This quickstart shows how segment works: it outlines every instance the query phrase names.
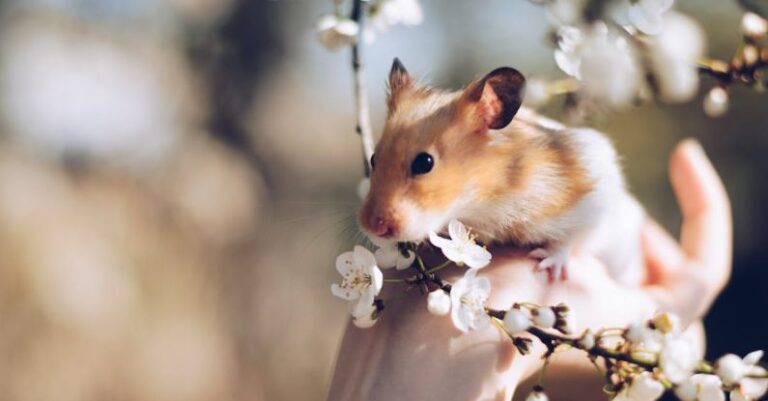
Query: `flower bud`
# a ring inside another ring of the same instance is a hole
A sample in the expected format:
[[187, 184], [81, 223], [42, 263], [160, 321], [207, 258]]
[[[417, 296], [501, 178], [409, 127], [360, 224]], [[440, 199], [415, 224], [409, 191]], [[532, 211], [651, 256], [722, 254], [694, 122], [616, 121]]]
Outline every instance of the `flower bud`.
[[703, 107], [706, 115], [714, 118], [722, 116], [727, 112], [729, 104], [729, 97], [727, 92], [723, 87], [718, 86], [711, 89], [704, 99]]
[[755, 40], [764, 37], [768, 31], [768, 21], [754, 13], [748, 12], [743, 15], [740, 28], [742, 33], [744, 36]]
[[653, 401], [661, 397], [664, 391], [664, 386], [659, 381], [655, 380], [649, 372], [644, 372], [634, 377], [627, 391], [627, 395], [631, 400], [638, 401]]
[[441, 316], [446, 315], [450, 312], [451, 305], [451, 301], [450, 297], [446, 292], [441, 289], [437, 289], [437, 290], [430, 292], [427, 298], [428, 305], [427, 306], [429, 312], [435, 315]]
[[591, 349], [595, 346], [596, 342], [594, 334], [589, 330], [586, 330], [578, 341], [578, 345], [584, 349], [586, 350], [590, 350]]
[[529, 318], [528, 313], [524, 310], [513, 308], [505, 313], [504, 321], [504, 325], [507, 331], [511, 334], [516, 334], [522, 332], [526, 330], [530, 327], [531, 323], [530, 316]]
[[534, 323], [538, 326], [544, 328], [549, 328], [553, 327], [556, 321], [556, 315], [552, 308], [546, 307], [540, 307], [532, 310], [533, 319]]
[[746, 366], [741, 358], [734, 354], [727, 354], [716, 361], [716, 373], [725, 385], [733, 385], [738, 383], [742, 378], [746, 372]]

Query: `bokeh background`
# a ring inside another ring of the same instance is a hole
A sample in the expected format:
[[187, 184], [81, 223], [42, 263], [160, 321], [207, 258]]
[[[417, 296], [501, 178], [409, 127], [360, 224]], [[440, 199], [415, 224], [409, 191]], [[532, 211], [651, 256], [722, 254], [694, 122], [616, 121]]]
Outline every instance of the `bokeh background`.
[[[318, 46], [313, 33], [317, 17], [332, 10], [331, 0], [0, 0], [0, 400], [323, 400], [346, 317], [346, 304], [330, 296], [334, 257], [355, 240], [356, 185], [361, 176], [361, 158], [354, 126], [349, 52], [331, 53]], [[624, 159], [631, 188], [654, 216], [675, 233], [681, 218], [666, 177], [667, 154], [679, 139], [690, 136], [700, 139], [723, 177], [733, 202], [735, 222], [734, 278], [706, 319], [710, 355], [766, 348], [768, 260], [768, 96], [737, 87], [728, 115], [715, 121], [703, 116], [700, 97], [685, 106], [647, 105], [600, 119], [594, 124], [611, 135]], [[374, 128], [381, 129], [384, 111], [384, 81], [393, 56], [399, 56], [411, 72], [436, 85], [456, 88], [502, 64], [547, 77], [559, 77], [546, 36], [548, 25], [542, 8], [523, 0], [424, 0], [425, 22], [417, 27], [395, 27], [366, 49]], [[699, 20], [706, 29], [710, 55], [727, 59], [739, 43], [740, 8], [731, 0], [678, 0], [677, 7]], [[559, 107], [546, 110], [557, 118]]]

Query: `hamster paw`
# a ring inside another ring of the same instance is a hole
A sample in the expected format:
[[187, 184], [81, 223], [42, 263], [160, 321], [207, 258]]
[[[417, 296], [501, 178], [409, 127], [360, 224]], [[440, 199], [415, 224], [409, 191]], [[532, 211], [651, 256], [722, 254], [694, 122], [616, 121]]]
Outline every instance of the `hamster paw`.
[[551, 251], [545, 248], [537, 248], [529, 253], [529, 257], [533, 258], [539, 261], [537, 268], [538, 271], [546, 271], [547, 275], [547, 279], [550, 284], [557, 280], [565, 281], [567, 278], [567, 265], [568, 255], [567, 250], [559, 250]]

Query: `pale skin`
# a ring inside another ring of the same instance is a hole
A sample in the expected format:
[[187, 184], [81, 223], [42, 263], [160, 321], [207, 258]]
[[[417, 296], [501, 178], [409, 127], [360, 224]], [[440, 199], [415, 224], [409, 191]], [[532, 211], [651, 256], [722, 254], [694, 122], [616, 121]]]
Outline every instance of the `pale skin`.
[[[541, 277], [534, 274], [534, 262], [520, 252], [504, 249], [493, 249], [494, 261], [480, 272], [491, 280], [492, 292], [488, 307], [506, 311], [514, 302], [526, 301], [544, 305], [566, 302], [574, 311], [580, 330], [623, 326], [649, 317], [657, 311], [668, 311], [679, 315], [690, 337], [702, 350], [704, 342], [700, 321], [729, 279], [731, 267], [732, 224], [729, 202], [722, 182], [697, 142], [686, 140], [676, 147], [670, 159], [670, 177], [683, 217], [680, 240], [676, 240], [650, 219], [643, 228], [642, 243], [649, 280], [641, 287], [629, 288], [620, 285], [609, 276], [601, 263], [588, 255], [574, 255], [569, 262], [569, 276], [567, 281], [549, 285], [543, 284]], [[450, 317], [429, 315], [426, 306], [426, 297], [414, 289], [401, 298], [389, 303], [381, 319], [373, 328], [364, 330], [348, 325], [340, 350], [328, 399], [333, 401], [386, 400], [497, 400], [524, 399], [529, 389], [538, 379], [544, 347], [534, 338], [535, 348], [531, 355], [523, 356], [517, 353], [506, 335], [495, 327], [483, 331], [463, 334], [453, 327]], [[582, 351], [570, 350], [555, 355], [542, 383], [551, 399], [606, 399], [601, 390], [603, 382]], [[400, 294], [404, 287], [388, 285], [389, 290], [382, 294], [384, 300]], [[445, 270], [442, 278], [454, 281], [464, 270]]]

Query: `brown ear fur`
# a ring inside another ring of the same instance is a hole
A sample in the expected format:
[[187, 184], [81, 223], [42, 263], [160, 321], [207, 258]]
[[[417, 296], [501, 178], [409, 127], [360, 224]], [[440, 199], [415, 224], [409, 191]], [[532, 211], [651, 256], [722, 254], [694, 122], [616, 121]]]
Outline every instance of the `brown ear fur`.
[[413, 86], [413, 79], [398, 58], [394, 58], [389, 77], [388, 94], [388, 98], [387, 102], [389, 111], [390, 113], [394, 111], [399, 97], [406, 91]]
[[521, 107], [525, 82], [524, 76], [514, 68], [502, 67], [491, 72], [479, 81], [471, 85], [465, 92], [464, 99], [475, 106], [475, 112], [488, 129], [500, 129], [506, 127], [511, 121]]

